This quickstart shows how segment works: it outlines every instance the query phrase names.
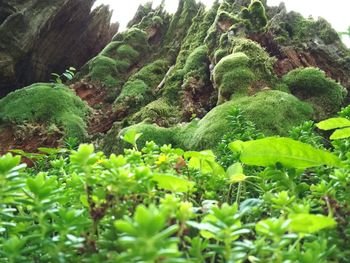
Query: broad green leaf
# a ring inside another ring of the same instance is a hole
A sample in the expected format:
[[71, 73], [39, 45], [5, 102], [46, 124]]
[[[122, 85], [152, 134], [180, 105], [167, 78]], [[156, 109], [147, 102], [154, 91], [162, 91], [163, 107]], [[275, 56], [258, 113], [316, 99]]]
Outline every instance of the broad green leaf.
[[289, 227], [292, 232], [308, 234], [311, 234], [319, 231], [326, 228], [331, 228], [336, 226], [336, 221], [332, 218], [321, 215], [301, 214], [294, 214], [289, 216], [289, 218], [291, 221]]
[[244, 182], [247, 178], [248, 177], [243, 174], [236, 174], [230, 177], [230, 182], [233, 183], [237, 183]]
[[0, 175], [5, 175], [11, 171], [13, 169], [20, 164], [21, 158], [20, 156], [13, 156], [9, 153], [8, 153], [5, 155], [0, 157]]
[[122, 232], [133, 235], [137, 235], [137, 229], [135, 229], [131, 223], [127, 221], [123, 220], [118, 220], [114, 222], [116, 229]]
[[141, 137], [142, 133], [136, 133], [138, 132], [134, 129], [129, 129], [129, 131], [128, 129], [122, 137], [121, 135], [121, 139], [125, 141], [126, 142], [130, 143], [131, 145], [135, 146], [138, 139]]
[[228, 168], [226, 172], [229, 177], [239, 174], [243, 174], [243, 168], [241, 164], [240, 163], [236, 163], [232, 165]]
[[185, 153], [184, 155], [185, 159], [192, 158], [197, 158], [203, 160], [211, 161], [215, 161], [215, 154], [210, 150], [207, 150], [199, 152], [194, 151], [190, 151]]
[[333, 167], [342, 167], [343, 165], [338, 157], [324, 150], [317, 149], [307, 144], [289, 138], [272, 137], [244, 142], [234, 142], [229, 145], [230, 149], [234, 151], [237, 150], [237, 144], [241, 150], [240, 161], [248, 165], [265, 166], [263, 167], [273, 166], [279, 163], [288, 168], [294, 168], [303, 169], [311, 167], [315, 167], [325, 165]]
[[330, 137], [331, 140], [343, 139], [348, 138], [350, 137], [350, 126], [349, 128], [339, 129], [334, 132]]
[[174, 192], [187, 192], [193, 189], [195, 183], [179, 177], [171, 175], [161, 174], [157, 174], [153, 176], [153, 180], [157, 183], [160, 188]]
[[239, 163], [235, 163], [228, 168], [226, 172], [230, 179], [230, 183], [239, 183], [245, 181], [247, 177], [244, 174], [243, 168], [241, 164]]
[[326, 120], [325, 120], [318, 123], [316, 125], [319, 129], [324, 130], [330, 130], [340, 128], [349, 127], [350, 125], [350, 120], [349, 120], [345, 118], [331, 118]]

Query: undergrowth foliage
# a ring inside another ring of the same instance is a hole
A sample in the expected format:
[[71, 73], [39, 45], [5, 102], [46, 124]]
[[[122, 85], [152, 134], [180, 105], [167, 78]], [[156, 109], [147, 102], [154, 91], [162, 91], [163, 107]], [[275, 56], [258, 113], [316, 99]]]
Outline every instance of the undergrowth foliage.
[[0, 158], [0, 262], [237, 262], [346, 262], [350, 255], [347, 242], [350, 236], [349, 216], [350, 195], [348, 189], [350, 164], [349, 139], [335, 140], [330, 151], [325, 149], [316, 133], [313, 123], [308, 122], [290, 131], [292, 138], [274, 137], [263, 137], [251, 122], [246, 121], [238, 108], [229, 117], [235, 128], [225, 136], [218, 148], [218, 157], [211, 151], [185, 151], [173, 148], [169, 145], [159, 146], [149, 141], [144, 148], [138, 149], [137, 140], [143, 136], [132, 129], [123, 135], [123, 140], [133, 146], [121, 155], [107, 155], [96, 151], [92, 145], [81, 145], [76, 149], [39, 149], [43, 154], [21, 154], [36, 160], [34, 166], [30, 168], [21, 163], [21, 157], [8, 153]]

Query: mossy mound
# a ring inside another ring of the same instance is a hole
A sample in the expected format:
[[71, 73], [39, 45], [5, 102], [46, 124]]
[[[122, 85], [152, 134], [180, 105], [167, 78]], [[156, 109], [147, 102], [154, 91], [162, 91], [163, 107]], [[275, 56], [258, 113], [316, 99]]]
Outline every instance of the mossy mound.
[[241, 109], [245, 118], [255, 124], [258, 130], [262, 131], [266, 135], [287, 135], [289, 130], [294, 126], [301, 124], [303, 121], [311, 119], [313, 114], [312, 107], [306, 103], [300, 101], [292, 95], [279, 91], [264, 91], [250, 97], [246, 96], [234, 99], [216, 107], [206, 115], [203, 119], [198, 122], [198, 127], [193, 131], [190, 127], [190, 136], [186, 130], [184, 132], [185, 136], [180, 136], [185, 143], [187, 149], [198, 149], [209, 148], [214, 149], [220, 141], [223, 135], [230, 131], [232, 128], [228, 119], [230, 112], [233, 108], [237, 108]]
[[88, 72], [85, 77], [86, 78], [96, 82], [100, 82], [109, 87], [117, 87], [121, 85], [127, 76], [130, 68], [144, 58], [149, 48], [147, 36], [146, 32], [137, 28], [132, 28], [114, 37], [119, 40], [113, 41], [104, 48], [99, 55], [91, 60], [86, 66]]
[[134, 112], [140, 108], [140, 107], [145, 105], [152, 101], [154, 98], [152, 91], [159, 85], [168, 69], [168, 64], [166, 60], [158, 60], [151, 63], [144, 67], [139, 71], [129, 78], [128, 82], [124, 85], [119, 96], [117, 98], [115, 102], [115, 107], [120, 107], [121, 103], [125, 107], [132, 108]]
[[235, 53], [225, 57], [215, 66], [214, 71], [214, 79], [216, 87], [219, 93], [218, 98], [218, 105], [230, 99], [233, 94], [238, 95], [247, 95], [250, 86], [255, 78], [253, 73], [248, 66], [249, 60], [248, 56], [243, 53], [239, 52], [240, 53]]
[[242, 52], [249, 57], [249, 66], [256, 76], [256, 78], [265, 83], [265, 85], [272, 85], [276, 82], [276, 77], [274, 73], [274, 65], [276, 61], [276, 58], [270, 56], [266, 50], [262, 46], [256, 42], [249, 39], [239, 38], [235, 38], [231, 40], [231, 44], [232, 52], [235, 53]]
[[4, 98], [0, 100], [0, 119], [2, 123], [7, 123], [11, 122], [19, 124], [26, 122], [54, 124], [64, 128], [67, 137], [75, 137], [82, 140], [86, 137], [86, 120], [90, 110], [88, 106], [66, 86], [58, 84], [38, 83], [11, 93]]
[[[247, 95], [250, 90], [257, 91], [266, 87], [270, 87], [276, 85], [277, 79], [273, 70], [275, 59], [269, 56], [269, 54], [257, 43], [251, 40], [239, 38], [228, 39], [231, 48], [220, 48], [214, 53], [214, 58], [217, 63], [214, 69], [214, 82], [219, 92], [218, 105], [230, 99], [232, 95]], [[232, 54], [225, 56], [223, 55], [231, 50]], [[222, 35], [225, 39], [228, 36]]]
[[267, 24], [268, 20], [266, 14], [265, 8], [262, 2], [258, 0], [253, 0], [250, 5], [246, 8], [243, 8], [241, 12], [241, 17], [246, 20], [248, 20], [246, 24], [249, 30], [258, 32], [263, 30]]
[[283, 81], [294, 95], [303, 100], [310, 102], [315, 109], [316, 119], [324, 119], [337, 112], [341, 107], [344, 99], [347, 93], [345, 88], [332, 79], [327, 77], [325, 73], [319, 69], [310, 67], [308, 68], [301, 68], [293, 70], [283, 77]]
[[172, 106], [164, 98], [160, 98], [150, 103], [144, 107], [138, 112], [132, 116], [131, 120], [134, 122], [155, 123], [162, 127], [168, 127], [176, 123], [179, 118], [179, 111]]
[[301, 101], [293, 95], [279, 91], [273, 90], [256, 93], [258, 94], [250, 97], [246, 96], [232, 100], [214, 108], [202, 120], [194, 120], [190, 123], [177, 125], [171, 128], [162, 128], [156, 125], [143, 123], [132, 126], [122, 130], [117, 137], [119, 137], [129, 129], [135, 129], [139, 132], [144, 134], [138, 143], [140, 147], [144, 146], [145, 142], [152, 140], [159, 144], [171, 144], [175, 147], [180, 147], [184, 149], [200, 150], [207, 149], [215, 149], [224, 135], [232, 130], [232, 123], [230, 123], [229, 117], [232, 110], [237, 108], [241, 109], [245, 118], [255, 124], [257, 129], [261, 131], [267, 136], [274, 135], [287, 135], [290, 129], [295, 126], [299, 125], [305, 121], [312, 119], [313, 113], [313, 108], [307, 103]]

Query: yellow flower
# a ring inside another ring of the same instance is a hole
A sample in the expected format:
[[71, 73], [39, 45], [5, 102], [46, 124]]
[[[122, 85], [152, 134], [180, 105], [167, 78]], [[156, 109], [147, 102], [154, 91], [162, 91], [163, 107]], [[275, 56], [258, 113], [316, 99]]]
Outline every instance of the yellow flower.
[[158, 165], [161, 165], [167, 162], [168, 158], [166, 155], [162, 154], [161, 154], [158, 159], [155, 163]]

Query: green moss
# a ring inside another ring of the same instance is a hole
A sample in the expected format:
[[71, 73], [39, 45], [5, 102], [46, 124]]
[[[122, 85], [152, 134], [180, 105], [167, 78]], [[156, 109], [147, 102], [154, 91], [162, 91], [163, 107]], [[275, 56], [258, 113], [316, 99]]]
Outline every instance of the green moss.
[[128, 82], [124, 85], [120, 94], [115, 102], [115, 103], [118, 108], [118, 104], [123, 104], [123, 107], [132, 109], [133, 112], [137, 111], [139, 107], [148, 104], [153, 98], [152, 92], [158, 85], [162, 80], [165, 74], [168, 69], [168, 65], [167, 61], [163, 60], [158, 60], [147, 65], [131, 77], [129, 78]]
[[228, 51], [225, 49], [218, 49], [214, 54], [214, 58], [215, 64], [218, 64], [221, 59], [228, 55]]
[[233, 15], [225, 11], [221, 11], [218, 16], [218, 21], [221, 22], [227, 22], [231, 24], [233, 24], [239, 22], [238, 18], [237, 18]]
[[260, 0], [252, 0], [252, 1], [248, 8], [243, 8], [241, 12], [241, 16], [243, 20], [244, 19], [248, 21], [249, 22], [245, 24], [248, 26], [248, 30], [252, 31], [257, 32], [263, 31], [266, 26], [268, 22], [264, 5], [263, 4]]
[[107, 57], [100, 55], [98, 56], [97, 56], [89, 62], [89, 74], [86, 76], [88, 77], [93, 81], [99, 81], [103, 83], [107, 86], [114, 86], [118, 85], [117, 75], [118, 77], [117, 66], [116, 61], [108, 57]]
[[195, 49], [188, 57], [185, 64], [184, 68], [185, 72], [189, 72], [194, 70], [198, 70], [200, 68], [207, 67], [208, 63], [208, 48], [204, 45]]
[[232, 100], [243, 112], [246, 118], [254, 123], [258, 129], [265, 133], [265, 135], [276, 135], [286, 136], [292, 127], [298, 125], [304, 121], [312, 119], [313, 115], [313, 110], [310, 104], [301, 101], [293, 95], [281, 91], [273, 90], [256, 93], [256, 95], [249, 97], [244, 97]]
[[249, 58], [245, 54], [240, 52], [232, 54], [221, 59], [214, 69], [214, 81], [217, 88], [219, 92], [218, 104], [220, 104], [227, 100], [229, 100], [233, 94], [248, 94], [248, 89], [255, 77], [253, 73], [248, 66]]
[[172, 55], [178, 54], [178, 53], [181, 48], [181, 44], [183, 40], [188, 33], [189, 28], [190, 28], [192, 23], [192, 19], [198, 14], [199, 9], [201, 5], [197, 4], [195, 0], [179, 0], [179, 6], [176, 12], [171, 19], [169, 27], [166, 34], [164, 38], [163, 45], [165, 47], [164, 52], [168, 54], [170, 50]]
[[130, 68], [144, 58], [146, 52], [148, 51], [149, 47], [147, 40], [147, 33], [135, 27], [124, 32], [118, 36], [118, 41], [114, 41], [107, 45], [100, 54], [88, 63], [88, 72], [85, 76], [93, 81], [97, 81], [103, 83], [108, 87], [119, 88], [128, 75], [128, 72]]
[[130, 78], [132, 80], [138, 79], [144, 81], [147, 85], [153, 89], [154, 88], [158, 86], [162, 80], [168, 69], [168, 63], [166, 60], [160, 59], [148, 64]]
[[2, 123], [10, 122], [14, 122], [18, 124], [25, 122], [40, 123], [55, 124], [64, 128], [67, 137], [76, 137], [82, 140], [86, 135], [86, 120], [90, 110], [86, 103], [73, 93], [70, 89], [63, 85], [42, 83], [38, 83], [11, 93], [0, 101], [0, 119]]
[[176, 123], [180, 115], [179, 111], [172, 106], [163, 98], [159, 98], [159, 99], [154, 101], [150, 103], [144, 107], [132, 117], [132, 121], [140, 123], [140, 122], [151, 123], [155, 123], [162, 127], [168, 127]]
[[309, 67], [311, 68], [300, 68], [292, 71], [287, 74], [283, 79], [284, 82], [288, 87], [293, 94], [301, 99], [310, 102], [314, 106], [316, 113], [316, 118], [319, 119], [325, 118], [335, 113], [340, 109], [344, 99], [346, 95], [346, 89], [339, 84], [333, 80], [327, 77], [325, 73], [319, 69]]
[[116, 55], [118, 58], [119, 59], [129, 61], [127, 62], [131, 63], [137, 59], [139, 57], [140, 53], [134, 49], [134, 48], [129, 45], [125, 45], [125, 44], [119, 46], [116, 51]]
[[140, 29], [136, 28], [132, 28], [127, 31], [124, 39], [124, 42], [131, 46], [135, 49], [141, 52], [144, 52], [148, 50], [149, 49], [147, 33], [144, 31]]
[[265, 49], [261, 47], [258, 43], [248, 39], [240, 38], [236, 38], [231, 41], [232, 49], [233, 54], [234, 53], [238, 52], [242, 52], [249, 57], [249, 66], [256, 76], [257, 79], [261, 80], [266, 83], [263, 85], [273, 85], [276, 80], [274, 73], [274, 69], [273, 67], [275, 63], [276, 59], [271, 57], [266, 51]]
[[117, 104], [122, 103], [126, 104], [130, 107], [142, 104], [145, 100], [149, 100], [151, 96], [151, 94], [148, 86], [144, 81], [140, 80], [135, 80], [133, 81], [129, 81], [124, 85], [122, 90], [116, 101]]
[[308, 103], [302, 102], [297, 98], [290, 94], [279, 91], [263, 91], [251, 97], [242, 97], [234, 99], [214, 108], [201, 120], [194, 120], [190, 123], [177, 125], [171, 128], [161, 128], [155, 125], [147, 125], [143, 123], [127, 128], [128, 129], [134, 128], [139, 132], [144, 133], [143, 139], [139, 141], [139, 146], [143, 147], [146, 141], [154, 141], [159, 144], [171, 144], [175, 147], [182, 147], [183, 149], [192, 150], [215, 149], [222, 138], [224, 134], [232, 130], [232, 125], [228, 117], [229, 117], [232, 110], [237, 108], [241, 109], [245, 118], [255, 124], [257, 129], [263, 131], [267, 136], [274, 135], [279, 135], [286, 136], [291, 128], [302, 123], [307, 120], [311, 119], [313, 114], [313, 109]]
[[220, 60], [220, 62], [215, 66], [214, 71], [214, 81], [219, 85], [220, 85], [225, 74], [232, 70], [233, 69], [239, 67], [247, 67], [249, 62], [249, 57], [245, 54], [241, 52], [237, 53], [235, 53], [227, 56]]

